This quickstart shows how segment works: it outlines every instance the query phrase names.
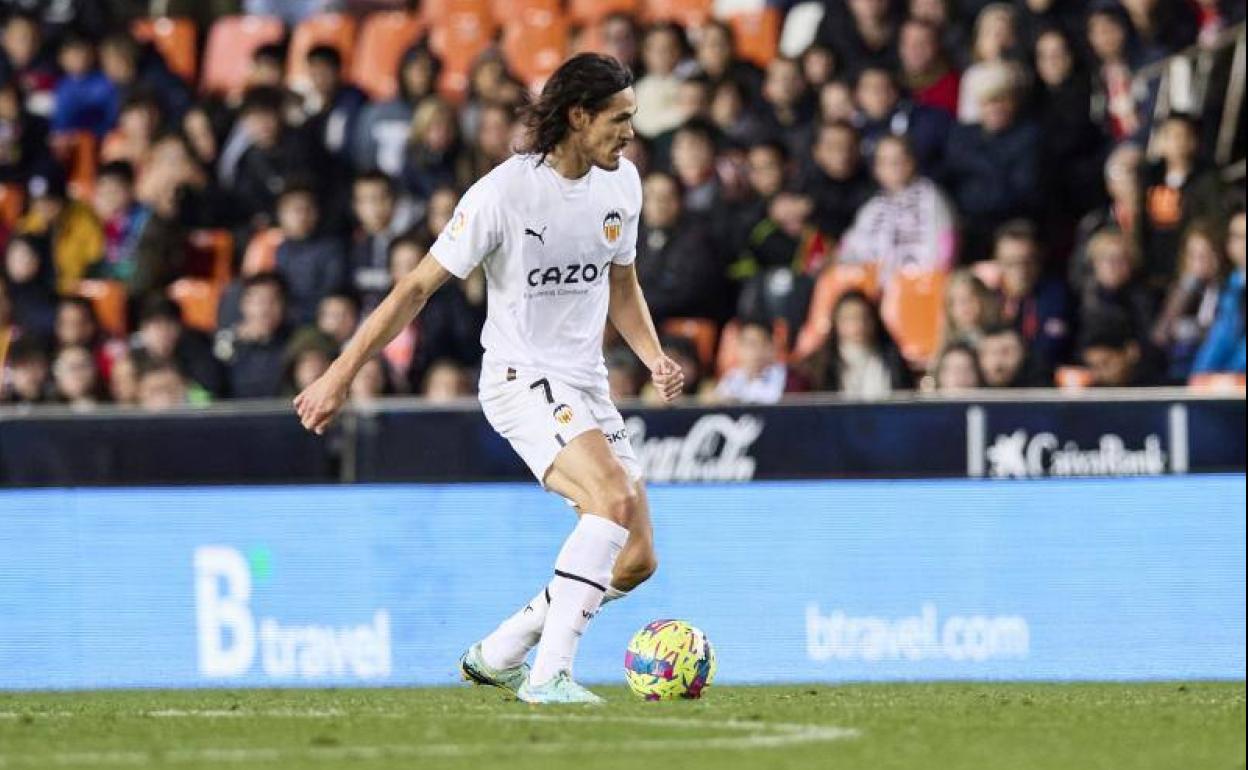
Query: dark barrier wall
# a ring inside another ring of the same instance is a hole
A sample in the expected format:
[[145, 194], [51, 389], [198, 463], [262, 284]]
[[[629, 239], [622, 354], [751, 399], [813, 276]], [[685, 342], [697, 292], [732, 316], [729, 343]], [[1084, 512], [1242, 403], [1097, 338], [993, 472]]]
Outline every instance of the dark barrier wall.
[[[767, 407], [625, 410], [627, 430], [651, 481], [742, 481], [756, 479], [943, 477], [1031, 478], [1053, 476], [1126, 476], [1176, 473], [1243, 471], [1245, 464], [1244, 400], [1194, 398], [1178, 391], [1122, 398], [968, 402], [913, 400], [872, 403], [815, 402]], [[483, 481], [528, 479], [528, 471], [476, 408], [434, 410], [397, 402], [382, 411], [347, 415], [325, 438], [307, 435], [284, 405], [222, 412], [192, 412], [157, 417], [129, 415], [29, 416], [0, 419], [0, 481], [7, 486], [169, 483]]]

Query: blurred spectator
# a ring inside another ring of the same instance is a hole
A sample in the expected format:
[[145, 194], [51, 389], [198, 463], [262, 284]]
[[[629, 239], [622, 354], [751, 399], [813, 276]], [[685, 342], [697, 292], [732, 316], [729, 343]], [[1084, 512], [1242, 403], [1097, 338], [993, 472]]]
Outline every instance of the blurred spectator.
[[805, 82], [806, 90], [817, 93], [822, 86], [833, 79], [837, 75], [838, 65], [835, 55], [829, 48], [816, 42], [809, 45], [800, 57], [801, 75]]
[[1134, 139], [1144, 127], [1143, 109], [1132, 81], [1132, 71], [1139, 62], [1139, 58], [1131, 43], [1130, 26], [1123, 8], [1116, 3], [1101, 2], [1093, 6], [1086, 19], [1086, 31], [1088, 47], [1092, 54], [1093, 66], [1093, 113], [1104, 130], [1116, 140]]
[[89, 131], [100, 139], [114, 126], [119, 105], [119, 94], [115, 86], [96, 66], [96, 48], [92, 41], [76, 32], [65, 36], [60, 45], [58, 60], [63, 74], [55, 87], [55, 105], [51, 120], [52, 132]]
[[666, 172], [653, 172], [645, 178], [642, 215], [638, 236], [636, 270], [648, 305], [656, 325], [671, 317], [686, 316], [722, 319], [726, 312], [726, 264], [712, 242], [710, 230], [703, 219], [682, 212], [681, 190], [675, 178]]
[[984, 381], [975, 347], [969, 342], [955, 342], [943, 347], [937, 356], [931, 377], [931, 389], [944, 393], [958, 393], [983, 387]]
[[944, 160], [948, 188], [963, 218], [964, 261], [972, 262], [981, 258], [994, 230], [1006, 220], [1035, 213], [1042, 197], [1039, 172], [1040, 134], [1036, 125], [1019, 117], [1019, 100], [1013, 75], [1008, 65], [996, 64], [981, 81], [979, 90], [973, 94], [981, 106], [980, 124], [976, 125], [957, 124], [950, 133]]
[[125, 161], [133, 166], [141, 164], [145, 159], [156, 136], [160, 123], [160, 109], [156, 101], [146, 94], [140, 93], [129, 96], [121, 105], [116, 128], [105, 138], [100, 151], [101, 160], [106, 163], [117, 161]]
[[762, 89], [765, 124], [764, 130], [782, 142], [791, 157], [804, 157], [808, 155], [812, 141], [812, 121], [815, 110], [803, 77], [800, 61], [779, 55], [767, 65]]
[[738, 83], [745, 89], [748, 104], [760, 96], [762, 87], [762, 74], [756, 66], [737, 57], [734, 36], [731, 26], [723, 19], [712, 19], [700, 27], [696, 41], [695, 57], [698, 70], [715, 85], [729, 79]]
[[846, 123], [832, 123], [819, 126], [812, 152], [813, 165], [807, 166], [799, 184], [814, 203], [813, 220], [821, 232], [834, 239], [839, 239], [852, 223], [857, 211], [870, 197], [873, 191], [873, 184], [863, 165], [856, 129]]
[[766, 216], [752, 225], [740, 256], [729, 266], [729, 276], [740, 285], [736, 315], [755, 318], [785, 319], [791, 329], [799, 328], [805, 319], [815, 278], [830, 256], [822, 237], [811, 225], [813, 203], [810, 196], [798, 190], [785, 189], [766, 202]]
[[857, 108], [855, 104], [852, 85], [847, 81], [838, 79], [830, 81], [821, 87], [818, 94], [819, 122], [823, 124], [841, 123], [852, 124], [857, 114]]
[[189, 404], [187, 384], [183, 376], [176, 366], [167, 362], [159, 362], [139, 369], [136, 392], [137, 405], [145, 411], [158, 412], [178, 408]]
[[640, 394], [642, 366], [633, 353], [623, 342], [608, 347], [604, 354], [610, 398], [614, 401], [637, 398]]
[[350, 294], [340, 292], [325, 296], [318, 305], [316, 327], [322, 332], [334, 340], [340, 349], [347, 343], [356, 330], [359, 320], [360, 308], [358, 300]]
[[955, 271], [950, 275], [946, 284], [944, 303], [944, 322], [941, 328], [943, 337], [949, 344], [966, 343], [974, 345], [987, 328], [1000, 324], [1000, 298], [978, 277], [969, 269], [964, 268]]
[[131, 341], [131, 350], [140, 368], [165, 363], [171, 364], [188, 377], [207, 394], [219, 395], [224, 392], [226, 383], [221, 366], [214, 356], [212, 346], [206, 336], [183, 325], [178, 305], [161, 295], [154, 295], [144, 302], [137, 331]]
[[1020, 49], [1017, 25], [1017, 13], [1014, 6], [1006, 2], [994, 2], [984, 6], [975, 19], [971, 56], [973, 63], [963, 74], [960, 84], [957, 119], [962, 124], [974, 124], [980, 122], [981, 106], [979, 95], [988, 84], [996, 82], [999, 71], [1007, 71], [1015, 80], [1014, 86], [1017, 90], [1023, 83], [1020, 69], [1012, 65]]
[[187, 224], [204, 217], [210, 220], [223, 209], [215, 200], [216, 194], [192, 156], [184, 139], [179, 134], [166, 134], [157, 139], [136, 181], [135, 194], [142, 208], [136, 214], [137, 234], [134, 238], [134, 268], [129, 280], [128, 290], [131, 298], [140, 298], [162, 289], [181, 275], [185, 257], [184, 246], [188, 231]]
[[896, 391], [913, 388], [912, 376], [898, 348], [881, 321], [877, 309], [865, 295], [857, 290], [845, 292], [838, 300], [833, 311], [832, 329], [825, 347], [809, 360], [812, 389], [836, 392], [850, 399], [869, 400], [884, 398]]
[[346, 277], [346, 254], [342, 243], [335, 239], [317, 234], [319, 212], [314, 190], [306, 185], [292, 184], [278, 196], [277, 207], [278, 222], [283, 239], [276, 252], [276, 269], [287, 284], [290, 319], [298, 326], [315, 321], [318, 306], [323, 297], [344, 288]]
[[1121, 312], [1111, 309], [1089, 317], [1082, 328], [1079, 343], [1083, 364], [1090, 372], [1093, 386], [1102, 387], [1131, 387], [1160, 385], [1161, 381], [1149, 365], [1148, 360], [1143, 354], [1140, 343], [1132, 328], [1130, 320]]
[[97, 370], [91, 351], [82, 345], [62, 347], [57, 353], [52, 368], [57, 400], [66, 404], [75, 411], [88, 411], [100, 403], [102, 399], [101, 379]]
[[499, 104], [486, 104], [481, 107], [476, 133], [468, 154], [468, 170], [467, 179], [471, 182], [483, 176], [512, 155], [512, 137], [515, 126], [511, 107]]
[[151, 46], [141, 47], [133, 37], [124, 33], [114, 33], [104, 38], [100, 45], [99, 52], [101, 70], [113, 87], [122, 102], [140, 97], [152, 99], [157, 102], [158, 110], [174, 122], [179, 122], [191, 103], [191, 98], [184, 81], [172, 73], [158, 53]]
[[258, 229], [271, 226], [277, 195], [288, 179], [302, 177], [310, 180], [316, 178], [309, 172], [316, 168], [313, 150], [301, 133], [286, 126], [282, 113], [282, 94], [275, 89], [257, 88], [248, 92], [239, 117], [251, 144], [240, 158], [231, 191], [236, 198], [238, 207], [249, 215], [252, 227]]
[[719, 132], [730, 142], [739, 146], [748, 146], [762, 140], [765, 134], [763, 122], [751, 107], [745, 86], [733, 79], [723, 79], [713, 86], [709, 111], [709, 118]]
[[969, 56], [966, 31], [955, 17], [956, 11], [953, 0], [908, 0], [907, 4], [908, 18], [923, 22], [936, 30], [943, 49], [950, 54], [952, 65], [963, 70], [969, 61]]
[[50, 369], [47, 351], [43, 340], [35, 335], [25, 334], [12, 342], [9, 346], [7, 359], [8, 375], [4, 380], [5, 390], [0, 393], [0, 403], [29, 405], [53, 402], [54, 392], [50, 376]]
[[301, 392], [327, 371], [338, 351], [337, 342], [314, 327], [306, 327], [294, 333], [283, 355], [284, 371], [282, 394], [286, 396], [292, 396]]
[[452, 360], [440, 359], [431, 364], [425, 376], [421, 392], [426, 399], [433, 403], [448, 403], [471, 396], [473, 392], [469, 386], [468, 376], [462, 365]]
[[1223, 283], [1231, 272], [1222, 245], [1222, 235], [1211, 222], [1200, 220], [1191, 225], [1183, 236], [1177, 278], [1172, 283], [1162, 309], [1152, 329], [1151, 342], [1166, 354], [1168, 361], [1167, 379], [1178, 384], [1187, 380], [1196, 353], [1213, 324]]
[[54, 341], [57, 349], [79, 346], [85, 347], [92, 352], [96, 369], [101, 379], [106, 381], [111, 375], [114, 359], [124, 354], [126, 345], [122, 340], [107, 339], [101, 332], [90, 300], [76, 296], [62, 298], [57, 306], [54, 334]]
[[1076, 68], [1076, 58], [1068, 37], [1059, 28], [1049, 28], [1039, 33], [1034, 50], [1035, 67], [1038, 77], [1033, 94], [1032, 111], [1039, 121], [1042, 133], [1041, 166], [1043, 171], [1048, 230], [1059, 229], [1067, 237], [1078, 218], [1101, 203], [1100, 176], [1107, 138], [1091, 119], [1091, 87], [1086, 74]]
[[1196, 356], [1192, 369], [1193, 373], [1214, 372], [1245, 372], [1245, 213], [1241, 206], [1229, 219], [1226, 247], [1232, 269], [1221, 295], [1214, 323]]
[[0, 83], [11, 84], [26, 100], [21, 106], [35, 115], [46, 118], [54, 111], [54, 91], [57, 79], [57, 69], [52, 57], [45, 50], [45, 40], [39, 19], [23, 9], [8, 14], [0, 31]]
[[27, 212], [17, 223], [15, 232], [45, 238], [50, 244], [57, 293], [71, 294], [90, 266], [103, 255], [103, 233], [99, 222], [87, 204], [68, 197], [64, 176], [56, 167], [32, 175], [27, 185], [29, 204]]
[[184, 116], [182, 122], [182, 131], [186, 138], [195, 160], [203, 168], [215, 173], [221, 150], [221, 133], [218, 129], [217, 120], [213, 118], [217, 112], [202, 104], [196, 104], [191, 107]]
[[876, 144], [885, 136], [905, 136], [911, 145], [920, 170], [930, 175], [938, 169], [949, 139], [951, 120], [947, 114], [939, 110], [918, 105], [902, 99], [900, 89], [892, 72], [881, 67], [869, 67], [860, 72], [855, 87], [855, 98], [859, 111], [856, 121], [860, 132], [864, 157], [873, 157]]
[[303, 108], [308, 117], [308, 130], [325, 152], [346, 166], [350, 163], [351, 140], [355, 133], [357, 120], [368, 99], [363, 91], [344, 81], [342, 55], [334, 46], [318, 45], [309, 50], [306, 59], [308, 79]]
[[1156, 310], [1156, 299], [1154, 293], [1138, 279], [1138, 258], [1127, 238], [1119, 231], [1107, 229], [1094, 235], [1087, 245], [1088, 256], [1092, 270], [1091, 282], [1081, 288], [1081, 326], [1086, 325], [1091, 317], [1103, 315], [1109, 310], [1117, 311], [1126, 321], [1132, 334], [1137, 341], [1143, 341], [1148, 337]]
[[1072, 299], [1066, 286], [1060, 279], [1044, 276], [1040, 248], [1034, 226], [1025, 221], [1012, 221], [1001, 227], [996, 236], [993, 248], [993, 259], [999, 271], [1003, 319], [1015, 326], [1030, 347], [1031, 358], [1038, 368], [1052, 367], [1066, 360], [1070, 350], [1073, 314]]
[[985, 328], [975, 346], [983, 377], [984, 386], [992, 388], [1031, 388], [1052, 386], [1052, 377], [1028, 352], [1024, 339], [1017, 329], [1007, 323]]
[[27, 179], [36, 169], [46, 167], [51, 162], [48, 153], [48, 124], [46, 120], [28, 111], [22, 102], [22, 96], [15, 81], [0, 78], [0, 183], [12, 183], [25, 185]]
[[941, 110], [951, 117], [957, 115], [958, 105], [960, 74], [950, 63], [942, 48], [939, 29], [932, 24], [922, 20], [911, 18], [902, 25], [899, 44], [900, 71], [902, 84], [915, 104]]
[[[470, 304], [461, 281], [451, 279], [430, 296], [421, 312], [398, 337], [385, 348], [384, 355], [395, 385], [403, 391], [420, 393], [432, 365], [438, 361], [453, 362], [465, 367], [477, 365], [483, 352], [479, 341], [485, 315]], [[392, 242], [389, 252], [391, 276], [396, 283], [412, 271], [427, 256], [431, 241], [423, 237], [404, 234]]]
[[283, 372], [283, 354], [290, 335], [286, 320], [286, 290], [284, 282], [277, 273], [261, 273], [245, 279], [240, 306], [241, 318], [236, 325], [218, 331], [214, 346], [216, 356], [226, 368], [227, 391], [233, 398], [262, 398], [280, 395]]
[[403, 188], [418, 200], [427, 200], [435, 189], [441, 186], [466, 187], [471, 181], [468, 159], [461, 146], [454, 109], [448, 102], [431, 95], [420, 102], [413, 113], [401, 177]]
[[114, 161], [101, 167], [97, 175], [92, 197], [93, 210], [103, 229], [103, 257], [88, 268], [89, 277], [126, 281], [132, 279], [137, 263], [137, 242], [146, 219], [151, 213], [139, 206], [135, 199], [135, 178], [132, 166], [124, 161]]
[[369, 171], [357, 175], [352, 185], [352, 208], [360, 228], [349, 252], [350, 285], [362, 299], [363, 312], [368, 313], [379, 303], [391, 286], [388, 255], [391, 241], [410, 226], [410, 217], [407, 210], [399, 205], [395, 189], [390, 177], [379, 171]]
[[1199, 127], [1194, 118], [1174, 112], [1160, 124], [1156, 141], [1161, 160], [1144, 165], [1139, 193], [1143, 196], [1140, 210], [1142, 215], [1137, 232], [1141, 249], [1146, 280], [1153, 286], [1162, 286], [1174, 275], [1180, 235], [1198, 216], [1216, 218], [1222, 215], [1225, 192], [1215, 169], [1207, 168], [1200, 162]]
[[122, 355], [113, 363], [108, 381], [110, 398], [112, 402], [119, 406], [133, 406], [138, 404], [139, 388], [139, 368], [135, 357], [128, 353]]
[[889, 0], [845, 0], [844, 4], [838, 3], [829, 3], [816, 34], [816, 41], [829, 47], [840, 61], [864, 65], [891, 67], [896, 61], [896, 39], [897, 27]]
[[622, 11], [609, 13], [600, 23], [600, 30], [602, 52], [615, 58], [635, 72], [639, 71], [638, 45], [639, 31], [637, 22], [632, 14]]
[[744, 319], [739, 322], [737, 342], [737, 365], [724, 373], [714, 391], [715, 399], [721, 401], [744, 403], [769, 404], [778, 402], [784, 394], [805, 389], [784, 363], [778, 360], [771, 322], [760, 320]]
[[379, 169], [388, 175], [397, 175], [401, 172], [415, 105], [434, 92], [441, 68], [439, 63], [423, 41], [409, 49], [400, 60], [398, 74], [399, 95], [395, 99], [366, 107], [360, 115], [353, 143], [353, 153], [356, 170]]
[[54, 286], [53, 272], [50, 260], [46, 253], [46, 243], [41, 239], [31, 236], [18, 235], [10, 239], [5, 249], [3, 281], [7, 287], [7, 299], [15, 325], [25, 332], [46, 337], [52, 333], [57, 299]]
[[1069, 40], [1074, 36], [1079, 34], [1083, 11], [1083, 0], [1024, 0], [1018, 4], [1018, 15], [1017, 19], [1020, 41], [1025, 49], [1030, 50], [1035, 48], [1039, 39], [1046, 31], [1056, 30]]
[[1142, 197], [1139, 178], [1143, 154], [1139, 146], [1129, 143], [1123, 143], [1114, 148], [1104, 163], [1104, 184], [1109, 196], [1109, 201], [1104, 207], [1088, 212], [1078, 224], [1075, 247], [1071, 256], [1069, 268], [1069, 283], [1074, 286], [1084, 286], [1091, 272], [1086, 256], [1086, 242], [1097, 232], [1107, 227], [1113, 227], [1125, 233], [1131, 234], [1133, 239], [1141, 218], [1140, 210]]
[[716, 167], [716, 133], [713, 125], [707, 121], [695, 119], [687, 122], [676, 131], [672, 144], [671, 165], [685, 192], [684, 207], [687, 211], [702, 213], [710, 212], [723, 202], [723, 186]]
[[676, 67], [686, 55], [684, 33], [680, 26], [669, 22], [660, 22], [651, 26], [644, 35], [642, 42], [642, 58], [645, 74], [636, 81], [634, 87], [638, 109], [634, 122], [634, 128], [640, 135], [652, 139], [679, 126], [684, 117], [680, 108], [678, 97], [680, 79], [676, 74]]
[[868, 263], [877, 266], [880, 285], [885, 287], [897, 271], [910, 270], [946, 272], [952, 268], [956, 255], [955, 215], [943, 193], [928, 179], [919, 175], [915, 158], [907, 139], [888, 135], [880, 141], [875, 152], [874, 163], [875, 179], [881, 190], [860, 209], [853, 225], [846, 233], [841, 243], [839, 259], [845, 263]]
[[365, 362], [350, 385], [349, 394], [350, 401], [356, 406], [368, 406], [374, 404], [381, 397], [392, 394], [394, 390], [392, 386], [390, 376], [383, 359], [379, 357], [375, 357]]
[[1120, 0], [1131, 23], [1134, 37], [1139, 41], [1142, 49], [1142, 59], [1144, 63], [1154, 61], [1196, 43], [1198, 28], [1197, 18], [1191, 3], [1172, 0]]

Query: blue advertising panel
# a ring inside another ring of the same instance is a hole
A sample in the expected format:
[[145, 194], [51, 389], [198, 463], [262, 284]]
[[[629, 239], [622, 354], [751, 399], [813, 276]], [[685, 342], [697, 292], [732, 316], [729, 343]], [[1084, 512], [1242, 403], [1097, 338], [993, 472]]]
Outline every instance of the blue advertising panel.
[[[1029, 481], [829, 481], [653, 486], [651, 496], [661, 566], [653, 580], [600, 614], [584, 640], [577, 675], [588, 681], [620, 681], [624, 648], [634, 629], [655, 618], [680, 616], [703, 628], [717, 647], [721, 682], [833, 681], [919, 679], [1090, 679], [1243, 678], [1245, 674], [1245, 481], [1242, 475]], [[565, 504], [531, 484], [11, 491], [0, 493], [0, 688], [73, 688], [127, 686], [253, 686], [452, 683], [460, 652], [538, 590], [573, 520]]]

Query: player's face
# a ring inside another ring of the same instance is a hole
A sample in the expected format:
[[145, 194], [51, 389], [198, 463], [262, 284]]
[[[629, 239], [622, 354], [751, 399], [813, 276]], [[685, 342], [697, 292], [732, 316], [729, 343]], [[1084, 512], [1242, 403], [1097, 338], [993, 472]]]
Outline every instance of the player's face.
[[591, 119], [585, 129], [584, 148], [592, 164], [611, 171], [618, 168], [626, 146], [635, 137], [631, 121], [636, 112], [636, 101], [633, 89], [629, 87], [615, 94], [603, 109]]

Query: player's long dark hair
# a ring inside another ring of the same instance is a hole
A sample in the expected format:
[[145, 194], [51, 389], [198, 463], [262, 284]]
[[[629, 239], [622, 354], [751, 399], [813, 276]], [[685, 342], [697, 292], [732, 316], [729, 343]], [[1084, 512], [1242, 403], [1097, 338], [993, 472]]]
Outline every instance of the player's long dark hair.
[[569, 111], [575, 107], [581, 107], [593, 115], [603, 110], [611, 97], [633, 84], [633, 76], [629, 69], [613, 57], [592, 53], [583, 53], [568, 59], [546, 82], [539, 97], [521, 108], [521, 117], [526, 129], [526, 135], [520, 147], [521, 152], [537, 154], [540, 162], [570, 133]]

